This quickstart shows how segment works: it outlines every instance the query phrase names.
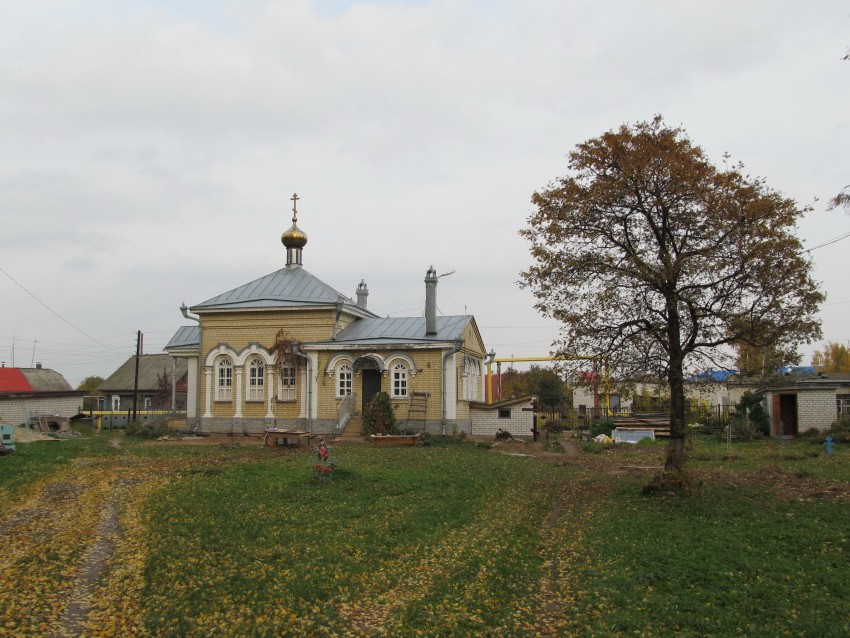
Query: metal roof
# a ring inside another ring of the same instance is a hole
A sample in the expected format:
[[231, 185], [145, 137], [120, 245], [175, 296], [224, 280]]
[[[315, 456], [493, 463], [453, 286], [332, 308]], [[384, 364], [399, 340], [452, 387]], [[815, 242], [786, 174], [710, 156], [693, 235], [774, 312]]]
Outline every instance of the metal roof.
[[0, 393], [27, 393], [66, 392], [74, 390], [64, 377], [59, 373], [53, 370], [45, 368], [14, 368], [0, 367]]
[[[186, 358], [172, 358], [170, 354], [164, 353], [142, 355], [139, 359], [139, 368], [138, 391], [160, 391], [159, 377], [165, 372], [170, 376], [172, 372], [172, 362], [176, 360], [176, 376], [178, 382], [187, 374], [188, 364]], [[134, 391], [136, 359], [134, 354], [104, 381], [98, 389], [105, 393], [114, 392], [130, 392]]]
[[200, 337], [200, 329], [197, 324], [192, 326], [181, 326], [165, 347], [164, 350], [195, 348], [199, 347]]
[[[437, 317], [437, 335], [425, 336], [425, 317], [396, 317], [359, 319], [342, 330], [335, 339], [304, 344], [307, 349], [333, 344], [349, 346], [396, 346], [416, 344], [425, 345], [450, 341], [462, 338], [465, 327], [472, 318], [470, 315]], [[195, 349], [199, 346], [200, 328], [196, 326], [181, 326], [165, 347], [166, 351], [172, 352], [183, 349]]]
[[21, 368], [21, 372], [36, 392], [61, 392], [73, 390], [71, 386], [61, 374], [53, 370], [45, 368]]
[[23, 374], [18, 368], [12, 368], [0, 367], [0, 392], [17, 392], [32, 391], [33, 389], [29, 382]]
[[341, 302], [349, 312], [362, 317], [375, 317], [374, 313], [357, 306], [353, 300], [337, 291], [300, 267], [286, 267], [194, 306], [189, 310], [196, 312], [215, 310], [250, 309], [293, 307], [328, 306]]
[[337, 335], [333, 343], [360, 344], [373, 344], [396, 345], [437, 342], [443, 342], [462, 338], [464, 329], [473, 316], [467, 315], [459, 316], [441, 316], [436, 318], [436, 335], [426, 335], [426, 317], [395, 317], [362, 319], [348, 326]]

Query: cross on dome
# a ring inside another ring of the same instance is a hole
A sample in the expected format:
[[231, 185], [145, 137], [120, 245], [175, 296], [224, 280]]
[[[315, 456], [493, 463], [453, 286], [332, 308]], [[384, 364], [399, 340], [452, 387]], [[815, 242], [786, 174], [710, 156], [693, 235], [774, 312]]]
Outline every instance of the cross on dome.
[[294, 195], [290, 198], [293, 203], [293, 217], [292, 219], [293, 223], [297, 222], [297, 200], [300, 199], [296, 192], [292, 194]]
[[290, 199], [293, 203], [293, 207], [292, 226], [281, 235], [281, 240], [287, 251], [287, 259], [286, 263], [287, 267], [300, 267], [302, 262], [302, 250], [307, 241], [307, 235], [297, 225], [297, 201], [301, 198], [294, 192]]

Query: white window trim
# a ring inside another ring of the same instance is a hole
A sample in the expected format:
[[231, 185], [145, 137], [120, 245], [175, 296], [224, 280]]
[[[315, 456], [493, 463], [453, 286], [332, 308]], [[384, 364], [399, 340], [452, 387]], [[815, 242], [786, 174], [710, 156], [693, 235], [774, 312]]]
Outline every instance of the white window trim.
[[261, 356], [256, 356], [247, 360], [245, 365], [247, 381], [246, 384], [246, 402], [262, 402], [265, 397], [265, 362]]
[[475, 401], [479, 401], [479, 388], [481, 384], [481, 361], [472, 357], [466, 356], [464, 359], [464, 366], [462, 376], [462, 395], [464, 400]]
[[[215, 364], [215, 401], [220, 402], [232, 402], [233, 398], [233, 363], [231, 358], [226, 356], [218, 359]], [[224, 385], [221, 384], [223, 368], [229, 370], [229, 375], [227, 376], [228, 384]], [[224, 367], [225, 362], [230, 365]]]
[[407, 367], [404, 363], [400, 362], [393, 366], [392, 371], [392, 381], [391, 386], [393, 399], [407, 399], [409, 395], [409, 381], [410, 375]]
[[[292, 365], [283, 365], [278, 368], [278, 401], [297, 401], [297, 392], [298, 372], [296, 367]], [[284, 386], [285, 380], [292, 382]], [[285, 369], [288, 373], [284, 374]]]
[[[351, 365], [347, 363], [344, 363], [338, 367], [336, 373], [336, 396], [339, 398], [353, 394], [353, 369]], [[343, 380], [345, 380], [345, 387], [343, 387]], [[342, 375], [346, 375], [345, 379]]]

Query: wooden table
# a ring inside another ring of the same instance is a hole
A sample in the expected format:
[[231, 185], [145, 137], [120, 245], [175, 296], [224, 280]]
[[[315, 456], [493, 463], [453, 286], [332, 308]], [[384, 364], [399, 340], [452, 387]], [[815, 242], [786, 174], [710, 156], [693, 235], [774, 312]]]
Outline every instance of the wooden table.
[[295, 447], [309, 444], [310, 433], [304, 431], [273, 428], [265, 428], [264, 445], [271, 447], [282, 445]]

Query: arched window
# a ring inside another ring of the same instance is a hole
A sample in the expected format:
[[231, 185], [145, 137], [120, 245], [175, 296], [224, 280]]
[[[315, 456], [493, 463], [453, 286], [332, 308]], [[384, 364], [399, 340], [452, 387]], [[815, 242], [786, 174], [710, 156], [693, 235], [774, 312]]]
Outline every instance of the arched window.
[[464, 400], [476, 401], [479, 400], [479, 387], [481, 383], [481, 364], [479, 360], [472, 357], [464, 357], [463, 384], [463, 396]]
[[279, 369], [278, 399], [281, 401], [293, 401], [297, 398], [296, 391], [296, 369], [293, 365], [287, 364], [282, 364]]
[[248, 361], [248, 382], [246, 399], [249, 401], [262, 401], [264, 398], [264, 362], [262, 358], [258, 357], [254, 357]]
[[403, 398], [408, 396], [408, 370], [404, 363], [398, 363], [393, 367], [392, 376], [392, 396], [395, 398]]
[[215, 401], [232, 401], [232, 363], [229, 357], [221, 357], [216, 364], [216, 386]]
[[337, 371], [337, 396], [343, 396], [352, 394], [352, 388], [353, 370], [351, 366], [347, 363], [340, 366]]

